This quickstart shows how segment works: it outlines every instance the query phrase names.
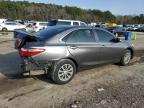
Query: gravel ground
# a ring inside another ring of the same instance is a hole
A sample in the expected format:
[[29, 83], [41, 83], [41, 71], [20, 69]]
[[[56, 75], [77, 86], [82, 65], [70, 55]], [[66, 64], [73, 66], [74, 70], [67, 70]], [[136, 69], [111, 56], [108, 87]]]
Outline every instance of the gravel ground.
[[[76, 98], [71, 104], [71, 100], [68, 105], [67, 103], [60, 107], [65, 107], [69, 108], [69, 106], [75, 106], [79, 108], [143, 108], [144, 104], [144, 70], [142, 69], [144, 64], [144, 63], [142, 64], [133, 65], [132, 67], [127, 67], [127, 69], [133, 69], [132, 74], [134, 74], [121, 81], [108, 81], [112, 79], [107, 78], [104, 82], [103, 80], [99, 86], [97, 82], [93, 89], [86, 90], [85, 95], [82, 94], [82, 98], [78, 100]], [[139, 68], [139, 70], [135, 70], [135, 68]], [[115, 80], [120, 80], [118, 79], [117, 79]], [[122, 69], [121, 71], [123, 71]]]
[[136, 54], [133, 60], [130, 65], [125, 67], [117, 65], [111, 64], [98, 66], [95, 68], [79, 72], [70, 83], [63, 85], [58, 85], [54, 84], [49, 80], [47, 76], [43, 75], [43, 71], [33, 72], [31, 76], [19, 77], [19, 70], [18, 66], [20, 59], [16, 50], [14, 49], [13, 42], [12, 34], [9, 34], [7, 38], [4, 35], [0, 36], [0, 108], [143, 108], [144, 104], [144, 46], [143, 48], [144, 38], [143, 33], [138, 33], [138, 37], [137, 41], [133, 41], [136, 49]]

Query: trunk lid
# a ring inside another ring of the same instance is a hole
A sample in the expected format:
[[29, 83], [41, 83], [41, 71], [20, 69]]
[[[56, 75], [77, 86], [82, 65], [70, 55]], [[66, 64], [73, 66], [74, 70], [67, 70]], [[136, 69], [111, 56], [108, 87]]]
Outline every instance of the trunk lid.
[[15, 46], [16, 49], [20, 49], [21, 48], [25, 45], [26, 45], [27, 41], [28, 43], [33, 42], [37, 42], [38, 41], [38, 37], [34, 34], [24, 31], [20, 30], [15, 30], [14, 32]]

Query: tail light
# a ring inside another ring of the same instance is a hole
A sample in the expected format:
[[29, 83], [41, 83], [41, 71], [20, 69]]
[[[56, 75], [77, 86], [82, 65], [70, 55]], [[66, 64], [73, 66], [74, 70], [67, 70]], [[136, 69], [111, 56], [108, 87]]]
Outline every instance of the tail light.
[[23, 57], [28, 57], [39, 54], [45, 51], [45, 49], [37, 48], [31, 48], [25, 49], [27, 48], [21, 48], [21, 50], [19, 52], [20, 56]]
[[16, 39], [15, 42], [15, 46], [18, 47], [21, 45], [22, 41], [21, 39]]

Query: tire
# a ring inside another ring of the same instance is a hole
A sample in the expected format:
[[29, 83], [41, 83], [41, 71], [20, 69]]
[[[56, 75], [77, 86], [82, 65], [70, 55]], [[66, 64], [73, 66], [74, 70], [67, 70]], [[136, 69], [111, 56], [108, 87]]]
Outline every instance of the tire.
[[65, 84], [72, 80], [76, 72], [76, 67], [74, 63], [70, 60], [66, 59], [62, 59], [64, 60], [61, 60], [56, 63], [55, 64], [53, 67], [53, 68], [50, 74], [51, 79], [57, 84], [61, 84], [59, 85]]
[[4, 32], [7, 32], [8, 31], [7, 28], [2, 28], [3, 33]]
[[132, 55], [131, 51], [127, 49], [124, 54], [122, 58], [121, 59], [120, 63], [123, 67], [124, 66], [129, 64], [132, 57]]

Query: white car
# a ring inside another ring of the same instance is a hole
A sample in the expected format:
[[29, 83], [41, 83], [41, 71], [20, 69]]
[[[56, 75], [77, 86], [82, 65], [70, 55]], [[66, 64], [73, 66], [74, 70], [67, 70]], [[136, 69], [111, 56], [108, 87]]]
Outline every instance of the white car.
[[88, 25], [84, 22], [75, 20], [68, 20], [58, 19], [56, 20], [50, 20], [48, 24], [48, 26], [54, 26], [61, 25], [65, 25], [78, 26], [86, 26]]
[[3, 22], [5, 23], [1, 23], [0, 26], [0, 31], [14, 31], [16, 29], [21, 29], [26, 30], [26, 26], [16, 22]]
[[5, 19], [0, 19], [0, 24], [4, 22], [5, 21], [7, 20]]
[[33, 25], [33, 31], [36, 32], [37, 32], [47, 27], [48, 23], [49, 22], [35, 22]]

